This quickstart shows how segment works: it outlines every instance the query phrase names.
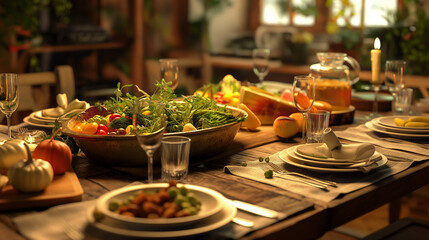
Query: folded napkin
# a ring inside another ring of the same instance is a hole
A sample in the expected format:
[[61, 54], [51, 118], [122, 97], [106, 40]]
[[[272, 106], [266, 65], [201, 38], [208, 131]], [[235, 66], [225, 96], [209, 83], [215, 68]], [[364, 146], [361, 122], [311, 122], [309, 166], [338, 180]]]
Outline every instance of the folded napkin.
[[329, 128], [324, 131], [323, 140], [324, 144], [307, 144], [299, 147], [295, 150], [303, 155], [324, 158], [332, 158], [339, 159], [356, 160], [367, 159], [374, 155], [375, 149], [374, 145], [369, 143], [343, 144], [341, 144], [334, 132]]
[[64, 94], [59, 93], [56, 98], [58, 106], [55, 108], [51, 108], [42, 110], [42, 116], [47, 117], [52, 117], [56, 118], [64, 114], [69, 113], [76, 111], [81, 111], [86, 109], [90, 106], [88, 102], [77, 100], [79, 99], [74, 99], [72, 102], [68, 103], [67, 96], [64, 92]]
[[323, 141], [327, 146], [331, 153], [333, 158], [339, 159], [343, 159], [358, 160], [367, 158], [371, 157], [374, 153], [375, 149], [374, 145], [367, 143], [360, 143], [344, 145], [340, 143], [339, 139], [331, 128], [324, 129]]

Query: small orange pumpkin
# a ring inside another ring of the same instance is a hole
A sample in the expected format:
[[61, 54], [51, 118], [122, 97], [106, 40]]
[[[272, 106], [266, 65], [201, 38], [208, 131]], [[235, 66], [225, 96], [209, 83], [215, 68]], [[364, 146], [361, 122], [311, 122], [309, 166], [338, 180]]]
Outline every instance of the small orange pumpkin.
[[49, 162], [52, 166], [55, 175], [61, 174], [69, 169], [72, 161], [72, 154], [70, 149], [68, 145], [64, 142], [53, 139], [60, 129], [54, 133], [51, 139], [45, 140], [38, 144], [33, 153], [33, 158], [42, 159]]

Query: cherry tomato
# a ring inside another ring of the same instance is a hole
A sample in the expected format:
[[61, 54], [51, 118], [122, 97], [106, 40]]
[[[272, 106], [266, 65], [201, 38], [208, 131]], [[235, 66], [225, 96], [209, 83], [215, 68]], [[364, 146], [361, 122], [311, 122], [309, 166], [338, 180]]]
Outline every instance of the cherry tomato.
[[78, 133], [82, 133], [83, 129], [82, 130], [82, 125], [81, 124], [77, 124], [73, 127], [73, 131]]
[[110, 123], [110, 118], [111, 114], [107, 114], [109, 115], [105, 116], [105, 118], [107, 121], [107, 125], [111, 124]]
[[119, 114], [113, 113], [115, 114], [111, 114], [109, 118], [109, 123], [118, 118], [119, 118], [123, 117]]
[[96, 134], [97, 135], [107, 135], [107, 132], [105, 130], [101, 129], [99, 129]]
[[126, 134], [128, 134], [133, 131], [133, 125], [128, 125], [126, 129], [124, 130], [126, 130]]
[[[99, 124], [97, 129], [97, 133], [95, 134], [100, 135], [106, 135], [109, 131], [107, 126], [103, 124]], [[99, 134], [100, 131], [102, 131], [106, 134]]]
[[90, 122], [92, 123], [87, 123], [82, 126], [82, 133], [87, 134], [94, 134], [96, 133], [98, 128], [98, 124], [95, 122]]

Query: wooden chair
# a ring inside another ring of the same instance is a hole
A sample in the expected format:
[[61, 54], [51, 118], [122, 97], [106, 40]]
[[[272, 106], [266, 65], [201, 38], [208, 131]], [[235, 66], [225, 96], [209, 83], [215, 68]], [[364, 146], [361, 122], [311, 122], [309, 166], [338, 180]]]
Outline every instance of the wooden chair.
[[[75, 81], [72, 67], [68, 65], [64, 65], [62, 66], [57, 66], [53, 72], [48, 72], [28, 73], [18, 74], [19, 86], [19, 103], [18, 108], [12, 116], [12, 124], [20, 123], [19, 112], [31, 112], [52, 107], [56, 105], [56, 93], [66, 93], [69, 102], [75, 98]], [[0, 123], [3, 119], [4, 115], [0, 113]]]

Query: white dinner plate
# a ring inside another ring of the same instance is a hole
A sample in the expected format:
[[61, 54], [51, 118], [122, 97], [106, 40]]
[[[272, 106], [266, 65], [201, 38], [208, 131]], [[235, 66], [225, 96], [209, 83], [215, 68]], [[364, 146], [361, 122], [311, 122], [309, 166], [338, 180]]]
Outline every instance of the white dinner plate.
[[373, 119], [372, 121], [373, 125], [379, 129], [391, 132], [403, 133], [420, 134], [429, 134], [429, 128], [424, 129], [420, 129], [405, 127], [393, 127], [385, 125], [380, 124], [380, 123], [377, 119]]
[[52, 124], [48, 124], [36, 123], [31, 120], [30, 116], [28, 116], [23, 119], [24, 123], [26, 123], [32, 126], [34, 126], [44, 128], [54, 128], [54, 125]]
[[291, 147], [287, 149], [287, 154], [291, 157], [295, 159], [299, 160], [309, 165], [325, 167], [347, 168], [365, 167], [366, 166], [370, 164], [376, 160], [376, 159], [381, 157], [380, 153], [376, 152], [369, 158], [361, 159], [356, 161], [352, 160], [346, 161], [323, 161], [326, 159], [316, 159], [318, 158], [312, 159], [306, 157], [306, 156], [297, 154], [296, 149], [298, 147], [302, 145], [298, 145], [298, 146]]
[[148, 238], [152, 239], [161, 238], [179, 238], [188, 237], [205, 233], [212, 231], [224, 226], [230, 222], [236, 216], [237, 210], [231, 203], [225, 201], [225, 204], [221, 211], [215, 214], [210, 217], [185, 226], [181, 229], [176, 228], [172, 230], [168, 228], [158, 231], [130, 229], [95, 221], [94, 216], [93, 218], [94, 207], [89, 208], [87, 215], [90, 224], [96, 228], [106, 233], [120, 236], [138, 238]]
[[289, 148], [288, 153], [288, 155], [290, 151], [290, 154], [294, 154], [292, 157], [296, 158], [299, 157], [307, 159], [312, 160], [329, 163], [333, 164], [344, 165], [348, 165], [360, 162], [368, 161], [369, 159], [370, 158], [365, 158], [357, 160], [350, 159], [346, 159], [326, 158], [322, 158], [303, 154], [296, 150], [303, 146], [313, 145], [317, 146], [325, 143], [308, 143], [310, 144], [305, 144], [299, 145]]
[[[33, 112], [35, 118], [36, 118], [49, 121], [55, 121], [56, 119], [55, 117], [43, 116], [42, 111], [43, 110], [38, 110], [40, 111]], [[51, 108], [49, 109], [53, 109], [55, 108]], [[47, 110], [49, 110], [48, 108]]]
[[391, 136], [399, 138], [408, 139], [419, 138], [420, 140], [423, 139], [429, 139], [429, 134], [419, 134], [405, 133], [401, 133], [384, 130], [376, 127], [372, 122], [373, 121], [369, 121], [365, 123], [365, 126], [372, 130], [376, 132], [387, 134]]
[[185, 217], [173, 218], [161, 218], [157, 219], [141, 218], [132, 218], [124, 216], [109, 210], [109, 203], [113, 201], [122, 202], [127, 199], [135, 193], [139, 191], [154, 191], [168, 187], [168, 183], [155, 183], [151, 184], [143, 184], [135, 186], [130, 186], [114, 190], [103, 195], [97, 200], [96, 205], [97, 209], [108, 219], [113, 222], [133, 228], [152, 228], [161, 227], [164, 229], [168, 227], [187, 224], [200, 221], [213, 215], [222, 210], [226, 202], [226, 200], [223, 195], [216, 191], [203, 187], [194, 185], [180, 184], [176, 185], [179, 187], [184, 186], [195, 194], [196, 198], [201, 202], [201, 210], [195, 215]]
[[36, 117], [36, 112], [34, 112], [29, 115], [31, 121], [35, 123], [41, 124], [45, 124], [54, 123], [55, 121], [55, 119], [51, 120], [40, 118]]
[[394, 121], [395, 118], [400, 118], [406, 120], [407, 120], [411, 117], [416, 117], [418, 116], [401, 115], [397, 115], [395, 116], [388, 116], [377, 118], [376, 120], [379, 124], [390, 127], [402, 129], [417, 130], [429, 130], [429, 128], [427, 127], [411, 127], [397, 126], [395, 122]]
[[[308, 165], [298, 159], [296, 159], [288, 155], [287, 150], [289, 149], [285, 149], [279, 153], [279, 157], [286, 163], [297, 167], [306, 169], [319, 172], [335, 172], [339, 173], [352, 172], [362, 172], [361, 168], [348, 168], [326, 167], [321, 167]], [[375, 165], [371, 170], [378, 168], [386, 164], [387, 163], [387, 159], [384, 155], [380, 154], [382, 158], [378, 161], [374, 162]]]

